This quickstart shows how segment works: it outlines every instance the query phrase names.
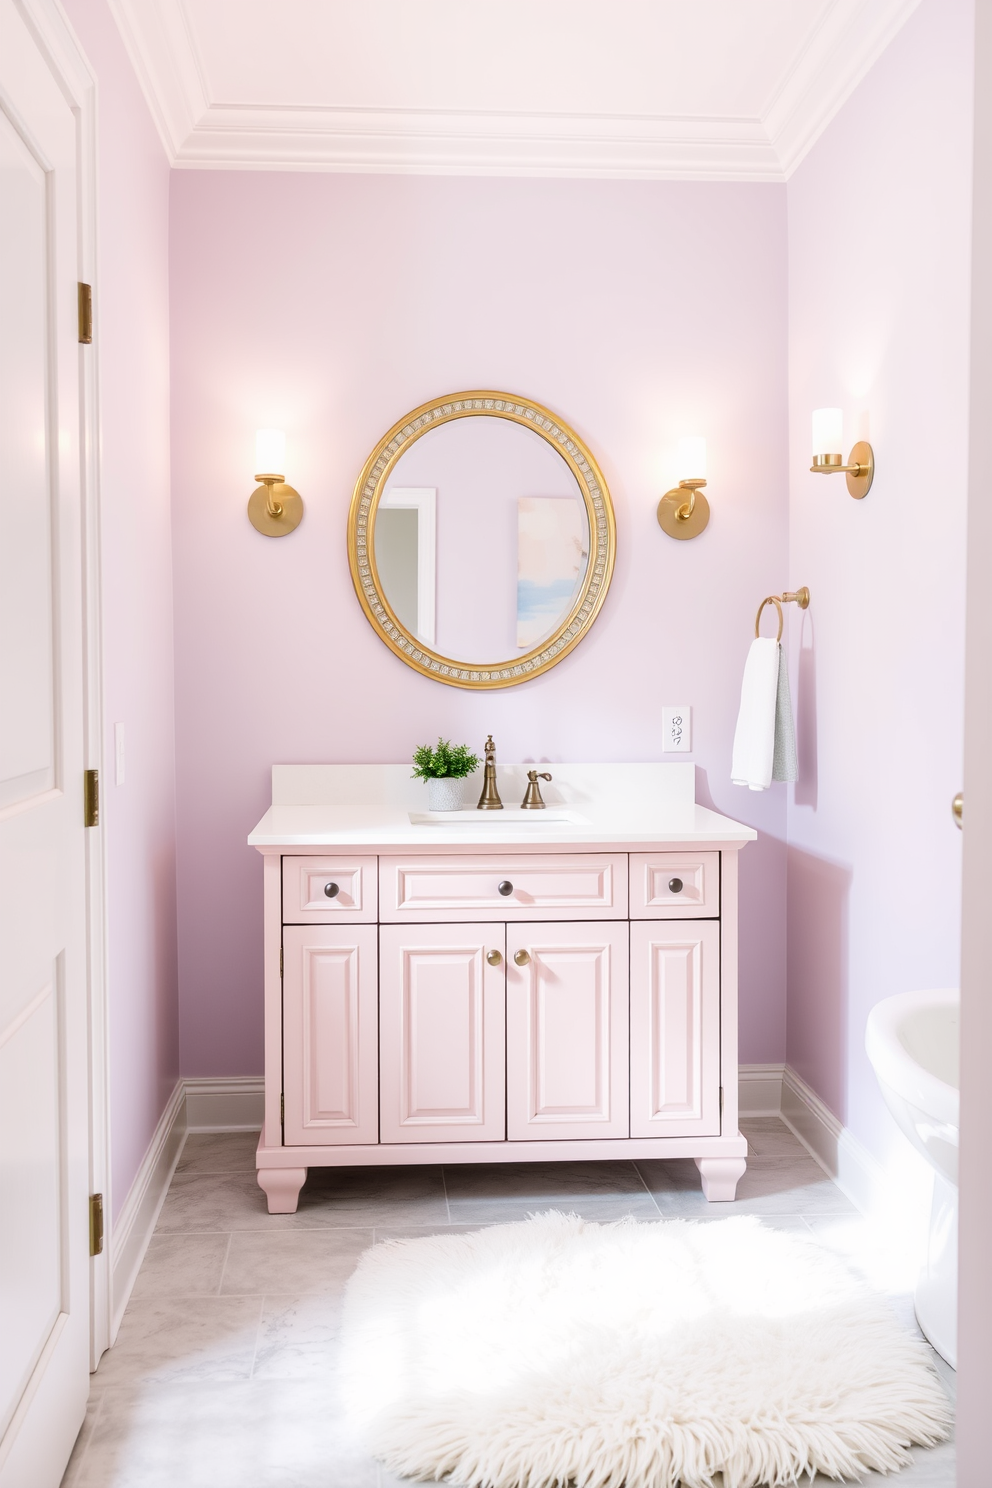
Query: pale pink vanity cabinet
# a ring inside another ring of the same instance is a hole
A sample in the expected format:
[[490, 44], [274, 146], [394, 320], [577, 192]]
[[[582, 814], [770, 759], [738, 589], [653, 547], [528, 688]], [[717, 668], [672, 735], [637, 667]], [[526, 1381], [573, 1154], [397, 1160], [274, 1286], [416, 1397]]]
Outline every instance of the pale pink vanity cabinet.
[[[389, 804], [361, 812], [347, 802], [293, 802], [280, 814], [275, 805], [250, 838], [265, 857], [266, 1109], [257, 1172], [272, 1212], [292, 1212], [309, 1166], [630, 1157], [693, 1157], [709, 1199], [730, 1199], [745, 1165], [746, 1144], [737, 1129], [736, 914], [737, 852], [754, 833], [685, 800], [619, 831], [593, 821], [513, 826], [513, 821], [424, 825]], [[403, 767], [276, 767], [286, 772], [381, 771]], [[686, 771], [678, 766], [631, 766], [613, 770]], [[316, 791], [312, 778], [293, 787]], [[674, 777], [658, 775], [670, 792]]]

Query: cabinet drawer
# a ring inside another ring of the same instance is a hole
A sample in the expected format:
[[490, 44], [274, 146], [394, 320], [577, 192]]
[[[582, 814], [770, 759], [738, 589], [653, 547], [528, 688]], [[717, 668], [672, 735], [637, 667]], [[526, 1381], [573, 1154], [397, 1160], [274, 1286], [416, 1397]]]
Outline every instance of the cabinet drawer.
[[283, 895], [283, 922], [289, 924], [328, 923], [337, 921], [374, 922], [377, 917], [376, 857], [320, 857], [284, 856], [282, 881]]
[[630, 919], [669, 918], [717, 918], [720, 912], [720, 882], [719, 851], [692, 854], [642, 853], [630, 855]]
[[461, 921], [484, 919], [512, 922], [534, 919], [622, 919], [627, 917], [627, 860], [625, 854], [568, 854], [551, 855], [411, 858], [383, 857], [379, 859], [381, 920], [398, 922]]

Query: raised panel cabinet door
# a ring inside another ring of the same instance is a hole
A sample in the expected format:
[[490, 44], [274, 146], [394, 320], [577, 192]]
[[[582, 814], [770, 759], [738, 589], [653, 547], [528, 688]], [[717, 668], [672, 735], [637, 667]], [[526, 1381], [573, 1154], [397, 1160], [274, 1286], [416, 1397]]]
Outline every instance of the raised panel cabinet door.
[[628, 1067], [629, 1039], [628, 925], [599, 922], [507, 926], [507, 1134], [510, 1141], [625, 1137], [629, 1135]]
[[630, 1133], [632, 1137], [718, 1135], [720, 1130], [720, 970], [719, 921], [632, 922], [630, 945]]
[[284, 930], [283, 1016], [284, 1020], [284, 1145], [374, 1144], [378, 1141], [377, 1040], [377, 933], [375, 925], [287, 926]]
[[503, 924], [380, 926], [380, 1129], [382, 1142], [502, 1141], [505, 1137], [505, 935]]

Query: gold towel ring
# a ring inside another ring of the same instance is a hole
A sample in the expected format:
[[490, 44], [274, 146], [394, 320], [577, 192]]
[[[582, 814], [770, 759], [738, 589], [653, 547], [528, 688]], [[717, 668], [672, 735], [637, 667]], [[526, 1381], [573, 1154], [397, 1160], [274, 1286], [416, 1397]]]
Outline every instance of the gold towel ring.
[[760, 622], [764, 608], [771, 603], [775, 606], [778, 614], [778, 631], [776, 639], [779, 643], [782, 637], [784, 625], [784, 619], [781, 601], [777, 596], [768, 596], [761, 603], [758, 610], [755, 623], [755, 638], [760, 637]]

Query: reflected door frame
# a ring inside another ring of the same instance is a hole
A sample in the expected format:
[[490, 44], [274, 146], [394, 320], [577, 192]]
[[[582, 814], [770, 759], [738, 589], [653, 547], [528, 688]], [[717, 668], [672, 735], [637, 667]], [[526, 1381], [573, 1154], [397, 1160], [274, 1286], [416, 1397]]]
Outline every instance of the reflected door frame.
[[422, 643], [434, 647], [436, 639], [436, 488], [410, 487], [390, 487], [379, 503], [379, 509], [414, 510], [418, 513], [417, 616], [417, 632]]
[[[34, 33], [38, 49], [75, 111], [77, 136], [77, 237], [78, 279], [93, 286], [93, 342], [78, 347], [83, 650], [82, 654], [83, 739], [84, 769], [101, 769], [101, 784], [107, 785], [103, 762], [102, 626], [98, 374], [100, 299], [97, 269], [97, 143], [96, 78], [56, 0], [17, 0], [17, 7]], [[94, 1370], [115, 1335], [111, 1271], [113, 1202], [110, 1160], [108, 1026], [106, 970], [106, 851], [104, 826], [100, 824], [86, 830], [87, 999], [90, 1038], [89, 1057], [89, 1192], [103, 1194], [106, 1231], [103, 1253], [90, 1260], [90, 1368]]]

